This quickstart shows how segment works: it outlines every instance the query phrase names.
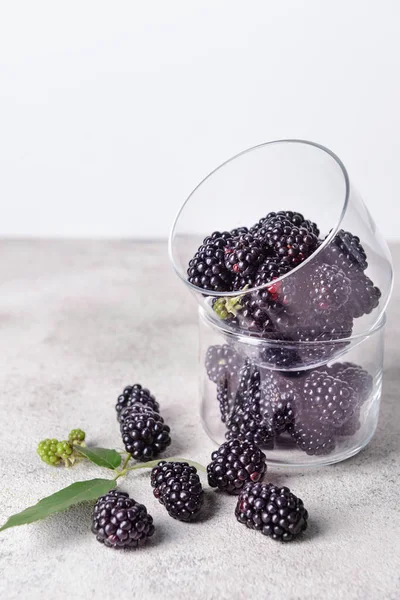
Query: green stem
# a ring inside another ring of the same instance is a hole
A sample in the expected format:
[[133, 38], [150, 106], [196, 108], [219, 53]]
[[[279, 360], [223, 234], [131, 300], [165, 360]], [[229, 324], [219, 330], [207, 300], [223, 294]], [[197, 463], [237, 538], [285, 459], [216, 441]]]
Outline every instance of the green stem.
[[126, 473], [130, 470], [127, 466], [131, 458], [131, 454], [128, 453], [128, 454], [124, 462], [120, 471], [119, 471], [115, 469], [116, 477], [115, 475], [114, 480], [116, 480], [120, 477], [126, 475]]
[[131, 458], [132, 457], [130, 453], [128, 453], [126, 458], [122, 466], [122, 470], [126, 469], [127, 466]]

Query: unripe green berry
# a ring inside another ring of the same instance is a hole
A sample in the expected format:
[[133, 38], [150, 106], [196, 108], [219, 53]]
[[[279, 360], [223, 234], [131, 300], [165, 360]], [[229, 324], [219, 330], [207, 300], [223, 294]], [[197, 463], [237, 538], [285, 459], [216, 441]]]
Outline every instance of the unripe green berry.
[[74, 444], [78, 445], [85, 441], [85, 435], [86, 435], [84, 431], [78, 428], [79, 429], [73, 429], [69, 434], [68, 438], [71, 443]]
[[37, 451], [42, 461], [52, 466], [56, 466], [60, 463], [61, 459], [57, 452], [57, 447], [59, 443], [57, 439], [45, 439], [39, 443]]
[[56, 454], [63, 459], [68, 457], [72, 454], [73, 450], [73, 448], [70, 442], [68, 441], [61, 441], [63, 442], [58, 442], [56, 450]]

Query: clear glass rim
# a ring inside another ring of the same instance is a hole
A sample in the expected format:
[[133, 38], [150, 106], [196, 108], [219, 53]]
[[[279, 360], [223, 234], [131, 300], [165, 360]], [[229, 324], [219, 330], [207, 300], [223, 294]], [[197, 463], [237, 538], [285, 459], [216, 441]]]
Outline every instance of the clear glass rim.
[[337, 164], [340, 168], [343, 175], [345, 186], [345, 194], [343, 200], [343, 206], [338, 220], [322, 243], [313, 254], [289, 272], [274, 280], [274, 284], [281, 282], [286, 278], [299, 271], [321, 252], [326, 248], [339, 229], [347, 209], [350, 192], [350, 181], [346, 167], [338, 156], [326, 147], [315, 142], [301, 139], [282, 139], [262, 143], [244, 150], [228, 159], [219, 165], [200, 181], [198, 185], [194, 188], [180, 208], [175, 218], [170, 232], [168, 246], [169, 258], [176, 273], [185, 284], [194, 291], [208, 296], [221, 297], [235, 297], [247, 294], [254, 291], [265, 289], [265, 284], [243, 290], [225, 292], [221, 292], [200, 288], [194, 285], [187, 280], [186, 273], [184, 274], [176, 263], [173, 254], [173, 242], [175, 235], [175, 231], [181, 215], [186, 206], [198, 189], [210, 178], [218, 171], [231, 162], [244, 155], [264, 147], [279, 144], [300, 144], [310, 146], [318, 149], [329, 155]]
[[387, 319], [385, 311], [378, 320], [370, 329], [365, 332], [352, 335], [347, 337], [330, 340], [298, 341], [292, 341], [280, 339], [268, 339], [259, 337], [255, 335], [246, 335], [246, 331], [239, 332], [225, 326], [221, 326], [220, 323], [224, 323], [222, 320], [218, 322], [212, 318], [204, 307], [199, 305], [199, 314], [204, 321], [216, 330], [225, 334], [226, 336], [248, 345], [258, 346], [258, 345], [275, 347], [306, 348], [347, 343], [361, 342], [375, 334], [385, 327]]

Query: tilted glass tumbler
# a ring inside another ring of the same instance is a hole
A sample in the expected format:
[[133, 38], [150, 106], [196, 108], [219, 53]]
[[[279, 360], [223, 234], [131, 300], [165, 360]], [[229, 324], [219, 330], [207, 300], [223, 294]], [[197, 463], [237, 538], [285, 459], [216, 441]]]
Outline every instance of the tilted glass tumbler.
[[384, 312], [392, 290], [392, 266], [389, 252], [360, 196], [351, 185], [344, 165], [332, 152], [317, 144], [299, 140], [269, 142], [245, 151], [221, 165], [198, 185], [183, 205], [175, 221], [170, 238], [170, 257], [176, 272], [198, 300], [200, 313], [202, 416], [207, 431], [215, 441], [237, 437], [253, 441], [265, 448], [269, 460], [281, 464], [312, 464], [335, 462], [355, 453], [370, 439], [376, 426], [382, 376]]

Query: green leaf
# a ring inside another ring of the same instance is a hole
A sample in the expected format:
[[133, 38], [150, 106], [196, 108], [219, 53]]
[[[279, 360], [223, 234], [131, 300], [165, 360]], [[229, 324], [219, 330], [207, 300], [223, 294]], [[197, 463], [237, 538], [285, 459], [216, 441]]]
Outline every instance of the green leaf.
[[27, 508], [21, 512], [10, 517], [7, 521], [0, 529], [2, 531], [11, 527], [27, 524], [40, 520], [52, 514], [63, 511], [72, 506], [81, 502], [94, 500], [116, 487], [116, 481], [104, 479], [94, 479], [90, 480], [77, 482], [49, 496], [42, 499], [35, 505]]
[[175, 457], [171, 457], [167, 458], [161, 458], [150, 462], [140, 463], [129, 468], [129, 470], [134, 470], [138, 469], [151, 468], [158, 465], [158, 463], [162, 460], [169, 462], [185, 462], [192, 466], [201, 471], [206, 472], [206, 468], [201, 464], [191, 460], [185, 458]]
[[120, 454], [116, 451], [112, 449], [108, 449], [96, 447], [83, 447], [75, 445], [74, 446], [75, 451], [97, 465], [101, 467], [105, 467], [111, 469], [115, 469], [119, 467], [121, 463], [121, 458]]

